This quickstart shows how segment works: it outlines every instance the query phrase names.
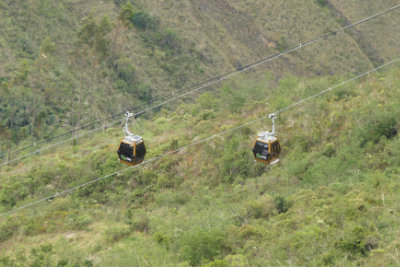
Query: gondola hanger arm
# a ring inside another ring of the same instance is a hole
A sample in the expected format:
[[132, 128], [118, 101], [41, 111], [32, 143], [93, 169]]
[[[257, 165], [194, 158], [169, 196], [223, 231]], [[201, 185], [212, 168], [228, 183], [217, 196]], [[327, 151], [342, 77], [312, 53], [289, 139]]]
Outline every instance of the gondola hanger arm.
[[273, 113], [269, 114], [269, 117], [272, 121], [272, 132], [270, 134], [273, 136], [275, 136], [276, 132], [275, 134], [275, 127], [276, 113]]
[[125, 114], [125, 116], [127, 116], [125, 124], [125, 130], [126, 136], [134, 136], [134, 134], [130, 132], [128, 128], [128, 124], [129, 118], [134, 116], [134, 114], [128, 111]]

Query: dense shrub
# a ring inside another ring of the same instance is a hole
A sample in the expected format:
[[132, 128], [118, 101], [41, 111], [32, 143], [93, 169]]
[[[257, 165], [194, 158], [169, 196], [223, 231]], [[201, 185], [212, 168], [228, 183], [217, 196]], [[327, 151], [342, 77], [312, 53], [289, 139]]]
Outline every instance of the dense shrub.
[[150, 221], [148, 217], [146, 215], [142, 214], [143, 215], [138, 215], [133, 221], [132, 225], [132, 229], [135, 231], [146, 232], [148, 232], [150, 228]]
[[140, 84], [138, 88], [139, 100], [140, 100], [145, 103], [149, 104], [152, 102], [153, 98], [153, 89], [149, 86], [144, 84]]
[[154, 29], [156, 25], [156, 20], [149, 14], [143, 11], [139, 11], [134, 14], [131, 19], [132, 24], [137, 28], [144, 30], [150, 29]]
[[215, 229], [211, 229], [207, 230], [200, 230], [192, 232], [186, 233], [183, 237], [181, 241], [181, 245], [180, 249], [181, 253], [183, 259], [187, 261], [193, 266], [197, 266], [203, 261], [211, 261], [218, 257], [221, 257], [225, 253], [230, 251], [230, 247], [227, 243], [225, 234], [219, 230]]
[[246, 216], [247, 218], [260, 219], [267, 219], [272, 216], [275, 212], [275, 208], [274, 204], [271, 199], [265, 198], [249, 201], [246, 205]]
[[167, 49], [174, 50], [179, 50], [180, 46], [180, 38], [178, 34], [173, 30], [169, 28], [162, 30], [160, 37], [159, 42], [160, 47], [165, 50]]
[[122, 58], [124, 59], [118, 59], [115, 64], [115, 69], [117, 73], [118, 78], [128, 83], [132, 83], [135, 82], [135, 69], [131, 62], [131, 60], [126, 58]]
[[326, 144], [323, 151], [323, 155], [324, 155], [328, 157], [332, 157], [334, 155], [336, 151], [335, 146], [333, 143], [329, 143], [327, 144]]
[[13, 228], [14, 228], [12, 223], [11, 222], [7, 222], [0, 225], [0, 242], [2, 242], [10, 238], [13, 234]]
[[390, 139], [396, 136], [398, 132], [397, 127], [397, 122], [394, 116], [386, 115], [368, 123], [366, 127], [362, 131], [360, 141], [362, 146], [369, 142], [373, 142], [375, 143], [379, 141], [383, 137]]
[[346, 235], [346, 237], [336, 242], [336, 246], [350, 253], [360, 253], [363, 255], [367, 255], [370, 250], [377, 247], [377, 245], [376, 241], [369, 237], [369, 232], [366, 228], [359, 226], [353, 228], [351, 232]]
[[199, 115], [202, 120], [207, 120], [214, 119], [216, 117], [214, 112], [210, 110], [205, 110], [201, 112], [200, 115]]
[[323, 7], [327, 5], [327, 0], [316, 0], [317, 4]]
[[277, 196], [274, 200], [275, 206], [278, 212], [279, 213], [283, 213], [287, 212], [289, 208], [289, 204], [287, 200], [282, 196]]
[[251, 156], [251, 155], [247, 149], [242, 148], [241, 144], [238, 137], [233, 137], [230, 141], [225, 141], [225, 145], [222, 156], [220, 159], [223, 177], [226, 182], [230, 183], [234, 182], [236, 177], [246, 177], [250, 175], [255, 173], [258, 169], [252, 167], [253, 162]]
[[106, 229], [105, 234], [107, 242], [113, 243], [111, 242], [116, 242], [121, 239], [129, 235], [130, 233], [129, 227], [116, 225], [117, 226], [111, 226]]
[[196, 100], [199, 105], [200, 105], [201, 109], [210, 110], [214, 110], [214, 111], [218, 109], [218, 106], [220, 103], [219, 99], [209, 92], [204, 92], [206, 93], [201, 94]]
[[286, 36], [281, 36], [277, 42], [277, 49], [281, 52], [282, 52], [288, 49], [290, 46], [289, 44]]

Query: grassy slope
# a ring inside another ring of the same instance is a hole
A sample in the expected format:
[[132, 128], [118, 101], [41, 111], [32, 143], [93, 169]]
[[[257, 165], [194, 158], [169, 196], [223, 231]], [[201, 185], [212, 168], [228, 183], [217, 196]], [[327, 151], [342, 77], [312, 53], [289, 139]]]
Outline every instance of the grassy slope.
[[[269, 126], [268, 122], [257, 123], [235, 133], [183, 151], [175, 155], [78, 191], [71, 196], [54, 199], [51, 204], [44, 203], [2, 219], [0, 231], [2, 264], [75, 265], [125, 266], [130, 263], [136, 266], [186, 266], [190, 265], [221, 266], [334, 265], [338, 266], [373, 265], [399, 265], [397, 256], [399, 199], [400, 147], [399, 137], [385, 138], [381, 134], [391, 132], [386, 125], [398, 126], [398, 104], [400, 83], [397, 69], [339, 89], [333, 93], [280, 116], [278, 129], [283, 149], [282, 161], [269, 169], [253, 162], [249, 148], [255, 132]], [[135, 124], [136, 132], [142, 130], [149, 149], [149, 158], [228, 128], [309, 95], [338, 82], [336, 78], [331, 77], [306, 80], [286, 76], [275, 88], [271, 86], [266, 90], [274, 95], [265, 100], [265, 84], [271, 84], [271, 76], [256, 73], [238, 78], [219, 89], [218, 98], [213, 100], [208, 92], [199, 97], [195, 104], [183, 105], [173, 113], [161, 112], [156, 119]], [[115, 150], [121, 130], [117, 128], [95, 136], [77, 146], [67, 146], [51, 153], [22, 162], [17, 166], [3, 169], [1, 173], [3, 187], [0, 192], [3, 211], [122, 168], [116, 161]]]
[[[254, 125], [232, 136], [218, 139], [134, 172], [128, 172], [65, 198], [60, 198], [1, 220], [0, 225], [1, 264], [74, 265], [126, 265], [133, 262], [138, 266], [182, 265], [200, 262], [198, 256], [217, 260], [210, 266], [321, 265], [398, 265], [397, 245], [399, 237], [397, 232], [399, 155], [399, 138], [359, 145], [362, 136], [374, 135], [368, 129], [388, 117], [399, 117], [396, 101], [399, 97], [398, 71], [372, 78], [359, 85], [349, 86], [326, 98], [280, 117], [279, 127], [284, 153], [282, 163], [268, 170], [253, 162], [249, 150], [253, 136], [268, 123]], [[137, 2], [136, 8], [146, 10], [161, 21], [161, 29], [171, 28], [178, 33], [186, 50], [193, 41], [197, 52], [170, 57], [162, 69], [166, 52], [158, 49], [154, 51], [145, 44], [144, 34], [136, 29], [121, 29], [123, 38], [118, 39], [119, 57], [133, 61], [139, 81], [158, 90], [172, 91], [178, 87], [247, 64], [262, 55], [270, 54], [336, 28], [342, 23], [338, 14], [313, 2], [298, 2], [272, 1], [268, 4], [253, 1], [179, 1], [149, 1]], [[263, 70], [238, 77], [223, 88], [219, 98], [225, 101], [213, 103], [206, 93], [194, 104], [183, 105], [172, 114], [162, 111], [153, 122], [145, 121], [135, 127], [145, 138], [150, 149], [148, 158], [173, 149], [182, 145], [225, 129], [258, 115], [275, 109], [337, 82], [335, 78], [306, 79], [300, 78], [285, 78], [279, 82], [271, 77], [281, 77], [288, 72], [303, 76], [333, 73], [357, 73], [371, 68], [371, 56], [365, 54], [365, 48], [371, 45], [378, 58], [390, 59], [397, 51], [395, 28], [386, 25], [396, 24], [395, 14], [369, 26], [359, 26], [367, 44], [361, 47], [353, 33], [338, 36], [268, 65], [271, 74], [261, 78]], [[79, 83], [73, 72], [80, 71], [67, 63], [68, 49], [63, 49], [62, 43], [73, 40], [81, 18], [86, 17], [92, 8], [100, 16], [106, 13], [114, 22], [118, 9], [112, 1], [97, 2], [83, 1], [26, 1], [30, 9], [2, 0], [2, 33], [0, 37], [0, 75], [7, 75], [8, 62], [14, 63], [28, 56], [22, 52], [21, 36], [27, 39], [36, 55], [44, 36], [50, 36], [57, 48], [41, 82], [52, 85], [51, 103], [57, 103], [61, 110], [75, 102], [72, 97]], [[79, 147], [67, 146], [1, 170], [1, 209], [6, 210], [122, 168], [115, 160], [115, 145], [123, 131], [117, 128], [95, 136], [90, 141], [81, 141]], [[352, 22], [392, 5], [395, 1], [364, 1], [361, 8], [353, 1], [330, 1], [340, 13]], [[132, 102], [128, 95], [114, 90], [115, 111]], [[21, 108], [20, 120], [29, 116], [29, 97], [25, 109]], [[377, 35], [381, 41], [379, 47], [373, 43]], [[63, 114], [59, 122], [68, 120], [68, 114]], [[29, 78], [21, 87], [30, 88]], [[171, 74], [165, 68], [177, 67]], [[287, 205], [289, 211], [279, 214]], [[230, 88], [243, 93], [230, 93]]]
[[[116, 50], [116, 62], [130, 62], [133, 68], [133, 89], [121, 89], [117, 80], [108, 80], [107, 75], [116, 75], [118, 71], [103, 62], [99, 64], [95, 82], [96, 102], [93, 115], [90, 104], [91, 72], [90, 56], [87, 56], [83, 82], [84, 88], [82, 118], [81, 124], [91, 121], [94, 116], [98, 118], [139, 104], [135, 90], [152, 90], [153, 96], [197, 83], [215, 75], [236, 69], [264, 56], [273, 54], [340, 27], [343, 22], [340, 16], [328, 6], [322, 7], [314, 1], [267, 1], [219, 1], [215, 2], [185, 0], [178, 3], [167, 1], [134, 1], [135, 9], [150, 13], [161, 25], [155, 30], [144, 32], [134, 27], [119, 27]], [[10, 85], [19, 100], [15, 122], [21, 130], [13, 135], [15, 144], [26, 139], [26, 143], [31, 143], [29, 136], [34, 94], [39, 95], [37, 113], [45, 111], [48, 127], [42, 127], [38, 134], [39, 138], [63, 131], [76, 123], [80, 78], [80, 65], [76, 58], [71, 45], [76, 39], [77, 32], [86, 17], [92, 12], [98, 20], [106, 14], [114, 27], [108, 38], [113, 41], [117, 23], [116, 18], [120, 8], [115, 1], [65, 1], [57, 2], [36, 0], [19, 2], [1, 1], [2, 6], [0, 48], [0, 76], [8, 80], [20, 77], [21, 72], [28, 74], [26, 80]], [[359, 27], [366, 47], [371, 47], [372, 55], [368, 55], [357, 42], [358, 37], [351, 33], [343, 33], [262, 67], [278, 77], [288, 73], [304, 76], [332, 74], [359, 73], [371, 67], [370, 57], [389, 59], [396, 50], [396, 36], [388, 25], [396, 25], [396, 14], [379, 19], [379, 23]], [[359, 9], [354, 2], [331, 1], [333, 6], [350, 21], [355, 21], [392, 5], [394, 1], [386, 1], [379, 5], [371, 1], [364, 1]], [[161, 49], [154, 36], [164, 33], [168, 28], [177, 34], [177, 46], [172, 49]], [[53, 43], [55, 52], [44, 61], [40, 57], [42, 53], [40, 49], [47, 37], [48, 42]], [[2, 120], [9, 124], [11, 108], [4, 101]], [[391, 38], [380, 38], [379, 46], [374, 44], [374, 36], [391, 36]], [[54, 128], [63, 124], [65, 128]], [[7, 151], [5, 142], [2, 150]]]
[[[383, 62], [398, 54], [394, 44], [397, 42], [395, 20], [399, 13], [398, 10], [391, 13], [386, 16], [374, 19], [372, 23], [358, 26], [349, 33], [358, 43], [360, 48], [366, 56], [368, 56], [375, 65], [379, 65]], [[389, 0], [385, 1], [379, 3], [375, 1], [365, 1], [361, 2], [353, 1], [348, 1], [332, 0], [334, 1], [329, 1], [335, 10], [334, 13], [348, 21], [354, 22], [369, 16], [377, 10], [384, 10], [398, 4], [398, 2]], [[381, 44], [382, 39], [387, 45], [383, 50]]]

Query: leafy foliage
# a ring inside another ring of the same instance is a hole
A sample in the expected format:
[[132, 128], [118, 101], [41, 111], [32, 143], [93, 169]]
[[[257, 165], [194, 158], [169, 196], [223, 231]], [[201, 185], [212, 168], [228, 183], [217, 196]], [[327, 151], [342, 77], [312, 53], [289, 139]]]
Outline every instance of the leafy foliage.
[[[398, 88], [387, 92], [386, 105], [370, 116], [366, 116], [372, 108], [369, 99], [373, 93], [364, 91], [367, 82], [346, 89], [349, 97], [338, 99], [336, 95], [318, 99], [311, 105], [300, 106], [298, 112], [281, 114], [276, 125], [283, 150], [281, 162], [277, 165], [267, 167], [254, 161], [249, 148], [257, 130], [270, 127], [269, 122], [261, 122], [179, 152], [148, 165], [133, 169], [82, 188], [68, 196], [55, 198], [32, 209], [25, 209], [0, 224], [1, 243], [17, 242], [22, 234], [28, 248], [36, 250], [34, 254], [23, 252], [24, 262], [43, 264], [89, 264], [111, 265], [110, 258], [119, 258], [113, 265], [124, 266], [136, 260], [142, 265], [161, 265], [165, 263], [175, 266], [261, 266], [267, 262], [282, 262], [292, 258], [293, 264], [301, 265], [311, 259], [317, 265], [343, 265], [344, 256], [350, 264], [379, 263], [394, 263], [391, 256], [397, 215], [395, 209], [398, 199], [397, 195], [400, 145], [398, 136], [390, 134], [397, 128], [397, 111]], [[118, 141], [120, 129], [111, 128], [87, 141], [79, 141], [79, 145], [63, 147], [20, 163], [19, 173], [11, 166], [0, 171], [3, 182], [0, 192], [1, 210], [5, 211], [116, 171], [121, 168], [116, 158], [115, 149], [105, 145], [112, 140]], [[260, 93], [265, 81], [255, 84], [250, 81], [233, 80], [224, 90], [203, 94], [193, 104], [184, 104], [174, 111], [162, 110], [151, 120], [142, 119], [131, 126], [136, 133], [142, 129], [150, 148], [146, 157], [150, 159], [214, 134], [225, 131], [265, 113], [265, 98], [257, 102], [250, 100], [240, 106], [240, 112], [233, 112], [220, 99], [228, 92], [240, 92], [244, 88]], [[287, 77], [270, 89], [278, 96], [269, 100], [268, 105], [273, 107], [287, 101], [287, 92], [299, 88], [298, 96], [308, 95], [319, 81]], [[398, 79], [398, 70], [383, 74], [386, 80], [371, 78], [374, 88], [390, 86]], [[20, 264], [22, 257], [16, 249], [0, 259], [5, 264]], [[40, 248], [45, 243], [36, 239], [48, 235], [56, 237], [61, 241], [47, 241], [45, 252]], [[118, 60], [121, 69], [130, 69], [129, 62]], [[73, 247], [86, 245], [79, 251], [63, 244], [64, 238]], [[96, 255], [100, 260], [93, 261], [91, 255]], [[153, 249], [142, 249], [144, 245]]]
[[278, 212], [279, 213], [283, 213], [287, 212], [289, 208], [289, 204], [285, 198], [281, 196], [277, 196], [274, 200], [275, 206]]
[[397, 128], [397, 123], [396, 118], [392, 115], [388, 116], [388, 115], [384, 116], [378, 117], [369, 122], [364, 128], [360, 138], [360, 143], [362, 147], [368, 142], [378, 142], [382, 138], [387, 138], [389, 139], [397, 136], [398, 131]]
[[225, 235], [220, 230], [214, 229], [208, 230], [201, 230], [190, 233], [185, 234], [180, 242], [180, 249], [183, 259], [188, 261], [192, 266], [196, 266], [205, 261], [212, 261], [216, 257], [220, 255], [225, 252], [230, 250], [229, 246], [226, 242]]
[[[285, 264], [297, 266], [398, 266], [398, 218], [400, 158], [398, 128], [399, 70], [395, 68], [370, 77], [280, 114], [277, 129], [283, 150], [280, 164], [265, 166], [254, 161], [250, 149], [256, 133], [270, 128], [270, 121], [259, 121], [231, 133], [200, 143], [156, 161], [134, 168], [33, 206], [0, 219], [0, 265], [16, 266], [274, 266]], [[28, 145], [36, 138], [53, 135], [105, 116], [120, 112], [125, 107], [147, 104], [190, 83], [245, 65], [244, 59], [290, 47], [292, 40], [302, 40], [315, 35], [321, 29], [305, 28], [303, 19], [309, 17], [325, 31], [337, 26], [337, 16], [311, 0], [296, 21], [287, 28], [292, 39], [281, 37], [268, 28], [288, 17], [270, 12], [284, 2], [272, 1], [268, 9], [255, 3], [229, 5], [229, 1], [177, 2], [111, 1], [97, 2], [91, 14], [78, 3], [39, 1], [5, 3], [1, 2], [3, 32], [0, 36], [0, 63], [0, 143], [1, 157], [6, 158], [8, 149]], [[345, 79], [339, 75], [346, 71], [359, 73], [371, 63], [359, 52], [362, 48], [348, 34], [342, 39], [331, 39], [329, 44], [314, 47], [312, 52], [292, 54], [268, 74], [262, 69], [236, 76], [193, 101], [188, 98], [173, 106], [165, 106], [131, 124], [133, 131], [144, 136], [149, 149], [146, 158], [150, 159], [230, 129], [316, 93]], [[122, 133], [120, 124], [82, 139], [46, 150], [0, 169], [0, 212], [5, 212], [122, 169], [115, 152]], [[327, 72], [324, 60], [318, 61], [316, 54], [329, 61], [329, 67], [337, 76], [323, 76]], [[141, 13], [143, 17], [137, 22], [155, 26], [136, 26], [130, 18]], [[187, 16], [165, 16], [169, 10], [189, 12]], [[346, 60], [336, 63], [331, 59], [338, 55]], [[196, 15], [195, 23], [190, 15], [191, 4]], [[267, 12], [270, 23], [260, 20]], [[182, 30], [181, 25], [195, 29], [191, 32]], [[367, 0], [356, 7], [367, 4], [380, 5]], [[382, 39], [382, 49], [391, 51]], [[306, 9], [316, 16], [304, 16]], [[350, 59], [347, 49], [357, 59]], [[62, 45], [68, 41], [79, 45]], [[89, 104], [92, 91], [94, 105]]]
[[138, 11], [132, 15], [131, 20], [132, 24], [136, 27], [143, 30], [152, 29], [154, 29], [156, 26], [156, 22], [154, 18], [149, 14], [143, 11]]

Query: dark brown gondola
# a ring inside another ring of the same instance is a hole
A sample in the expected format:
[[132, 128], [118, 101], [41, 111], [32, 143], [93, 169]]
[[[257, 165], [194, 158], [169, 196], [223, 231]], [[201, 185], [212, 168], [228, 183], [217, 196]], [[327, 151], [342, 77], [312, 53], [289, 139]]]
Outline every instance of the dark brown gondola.
[[279, 157], [281, 150], [280, 144], [275, 132], [275, 114], [270, 114], [269, 116], [272, 120], [272, 132], [267, 131], [259, 133], [254, 143], [253, 144], [252, 151], [256, 161], [265, 163], [266, 165], [275, 164], [279, 162]]
[[125, 114], [127, 117], [125, 127], [126, 137], [122, 138], [118, 149], [117, 151], [120, 162], [132, 166], [139, 164], [143, 162], [146, 154], [146, 149], [143, 138], [141, 136], [133, 135], [128, 129], [128, 119], [134, 115], [128, 112]]

